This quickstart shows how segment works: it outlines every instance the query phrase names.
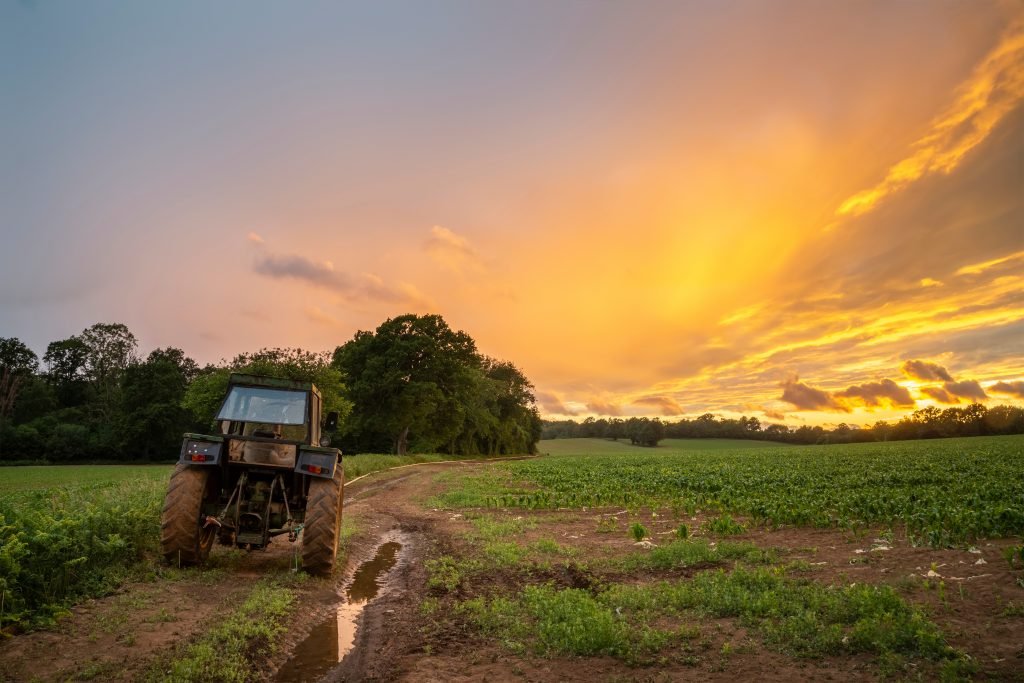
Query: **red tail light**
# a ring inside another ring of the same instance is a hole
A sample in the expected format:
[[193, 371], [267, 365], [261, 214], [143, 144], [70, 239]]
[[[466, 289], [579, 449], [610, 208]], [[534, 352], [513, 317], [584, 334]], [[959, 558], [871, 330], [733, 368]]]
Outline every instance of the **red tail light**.
[[324, 468], [319, 466], [313, 465], [306, 465], [306, 470], [312, 473], [319, 474], [323, 472]]

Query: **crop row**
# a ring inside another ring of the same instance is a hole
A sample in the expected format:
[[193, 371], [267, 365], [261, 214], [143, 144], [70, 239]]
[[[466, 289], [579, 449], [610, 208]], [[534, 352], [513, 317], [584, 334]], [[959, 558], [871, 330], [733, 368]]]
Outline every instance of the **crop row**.
[[503, 477], [488, 477], [489, 486], [473, 486], [453, 493], [463, 505], [551, 508], [670, 506], [679, 510], [709, 509], [737, 513], [771, 524], [852, 528], [902, 525], [915, 542], [938, 547], [963, 543], [981, 538], [1024, 535], [1024, 437], [995, 437], [933, 441], [733, 451], [661, 452], [654, 450], [626, 455], [566, 456], [503, 464]]

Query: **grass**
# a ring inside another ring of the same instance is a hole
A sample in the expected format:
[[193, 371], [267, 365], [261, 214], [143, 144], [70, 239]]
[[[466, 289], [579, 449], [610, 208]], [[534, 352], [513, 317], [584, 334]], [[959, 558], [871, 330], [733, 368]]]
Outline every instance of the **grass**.
[[632, 663], [647, 661], [672, 642], [695, 635], [690, 621], [701, 616], [738, 619], [741, 624], [760, 632], [765, 643], [785, 653], [804, 658], [865, 653], [881, 657], [890, 654], [936, 660], [956, 660], [962, 657], [947, 645], [939, 628], [918, 609], [905, 602], [892, 588], [863, 585], [847, 586], [822, 586], [811, 581], [790, 578], [780, 569], [739, 567], [729, 572], [723, 570], [702, 572], [689, 580], [642, 585], [613, 584], [597, 592], [546, 585], [526, 586], [518, 595], [483, 597], [462, 602], [458, 610], [483, 632], [510, 640], [512, 649], [531, 649], [542, 655], [612, 656]]
[[737, 543], [725, 542], [713, 544], [703, 539], [677, 540], [646, 552], [630, 554], [618, 561], [624, 570], [644, 569], [665, 570], [716, 564], [733, 561], [740, 561], [751, 564], [767, 564], [776, 562], [778, 558], [778, 551], [762, 549], [751, 543]]
[[225, 619], [205, 630], [199, 640], [185, 646], [173, 655], [153, 666], [146, 677], [151, 682], [199, 682], [215, 681], [227, 683], [238, 683], [261, 679], [263, 662], [280, 649], [286, 619], [296, 598], [295, 582], [304, 580], [304, 574], [262, 579], [255, 586], [244, 602]]

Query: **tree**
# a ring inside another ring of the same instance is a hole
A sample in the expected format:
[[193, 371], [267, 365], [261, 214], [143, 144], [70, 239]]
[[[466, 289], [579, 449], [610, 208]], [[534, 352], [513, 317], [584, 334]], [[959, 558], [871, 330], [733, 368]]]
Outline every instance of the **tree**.
[[101, 419], [109, 422], [121, 405], [120, 387], [122, 375], [129, 366], [136, 361], [137, 340], [125, 325], [118, 323], [97, 323], [83, 331], [77, 338], [86, 346], [85, 362], [83, 367], [85, 377], [89, 384], [92, 397], [91, 405], [98, 413]]
[[182, 404], [190, 380], [198, 370], [198, 366], [179, 349], [169, 348], [154, 350], [144, 362], [131, 365], [125, 371], [122, 383], [123, 409], [124, 419], [122, 433], [124, 452], [148, 459], [160, 455], [171, 455], [182, 435], [192, 422], [192, 415]]
[[0, 422], [11, 413], [21, 387], [27, 378], [31, 377], [38, 367], [38, 359], [35, 353], [17, 338], [0, 338]]
[[67, 339], [51, 342], [48, 346], [43, 358], [47, 367], [46, 376], [47, 380], [54, 388], [59, 404], [63, 407], [79, 406], [85, 401], [85, 364], [89, 350], [87, 345], [79, 338], [74, 336]]
[[475, 385], [466, 369], [481, 369], [483, 362], [471, 337], [464, 332], [451, 330], [440, 315], [420, 316], [409, 314], [384, 321], [374, 332], [360, 331], [350, 341], [334, 350], [333, 365], [344, 375], [347, 397], [354, 405], [346, 431], [365, 442], [378, 442], [383, 438], [390, 440], [394, 453], [407, 453], [411, 435], [424, 442], [443, 441], [456, 424], [462, 425], [466, 416], [453, 408], [450, 401], [471, 395]]

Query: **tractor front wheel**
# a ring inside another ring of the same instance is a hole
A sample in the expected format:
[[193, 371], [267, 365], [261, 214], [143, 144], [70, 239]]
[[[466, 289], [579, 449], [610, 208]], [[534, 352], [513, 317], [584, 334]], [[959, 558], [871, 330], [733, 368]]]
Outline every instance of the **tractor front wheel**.
[[339, 542], [343, 503], [343, 473], [339, 464], [332, 479], [311, 478], [307, 499], [307, 503], [302, 534], [302, 566], [309, 573], [318, 576], [329, 576], [334, 569]]
[[168, 563], [177, 566], [188, 566], [202, 564], [208, 556], [217, 532], [216, 524], [204, 528], [202, 516], [202, 506], [212, 480], [210, 469], [179, 464], [172, 473], [161, 516], [161, 551]]

